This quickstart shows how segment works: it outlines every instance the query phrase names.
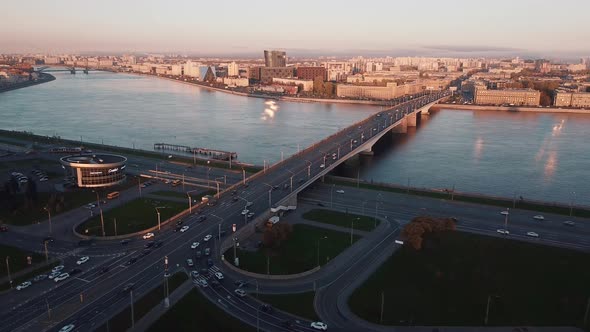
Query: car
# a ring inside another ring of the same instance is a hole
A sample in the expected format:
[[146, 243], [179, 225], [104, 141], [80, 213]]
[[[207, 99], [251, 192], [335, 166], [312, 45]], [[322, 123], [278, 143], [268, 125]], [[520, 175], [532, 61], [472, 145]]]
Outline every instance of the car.
[[16, 290], [21, 290], [26, 288], [32, 285], [33, 284], [29, 281], [26, 281], [20, 284], [16, 287]]
[[150, 241], [144, 245], [144, 248], [150, 248], [155, 245], [155, 242], [154, 241]]
[[70, 277], [69, 273], [63, 273], [54, 278], [54, 280], [56, 283], [60, 281], [65, 280]]
[[207, 265], [208, 267], [212, 267], [214, 265], [212, 259], [208, 258], [210, 259], [207, 259]]
[[213, 237], [211, 236], [213, 235], [209, 234], [204, 237], [204, 241], [207, 242]]
[[264, 304], [260, 306], [260, 310], [264, 312], [271, 313], [273, 312], [273, 307], [267, 304]]
[[180, 230], [180, 232], [184, 233], [185, 232], [189, 229], [189, 226], [183, 226]]
[[206, 280], [204, 279], [200, 279], [199, 281], [199, 285], [204, 288], [209, 286], [208, 285], [208, 284]]
[[249, 210], [247, 209], [243, 209], [245, 210], [242, 210], [241, 214], [243, 215], [247, 215], [249, 212]]
[[310, 325], [311, 328], [318, 330], [326, 331], [328, 328], [328, 327], [325, 323], [321, 322], [312, 322]]
[[60, 332], [71, 332], [75, 327], [75, 325], [73, 324], [69, 324], [67, 325], [62, 327], [59, 331]]
[[61, 272], [57, 271], [53, 272], [51, 272], [48, 277], [49, 279], [53, 279], [61, 274]]
[[206, 220], [206, 216], [202, 215], [203, 216], [199, 216], [197, 219], [198, 222], [202, 222]]
[[179, 230], [183, 227], [179, 226], [176, 226], [174, 230], [174, 232], [176, 232], [181, 231]]
[[54, 242], [54, 241], [53, 237], [49, 236], [50, 237], [45, 237], [43, 241], [43, 243], [50, 242], [48, 243]]
[[565, 221], [564, 220], [563, 225], [570, 226], [575, 226], [575, 222], [573, 221]]
[[234, 196], [233, 198], [232, 196], [232, 201], [235, 202], [239, 200], [240, 199], [236, 196]]
[[44, 280], [48, 278], [48, 275], [44, 274], [40, 274], [42, 275], [38, 275], [33, 278], [33, 282], [38, 282]]
[[162, 246], [163, 245], [163, 241], [156, 241], [154, 245], [154, 248], [158, 248]]
[[205, 256], [209, 256], [211, 252], [210, 248], [205, 248], [204, 252]]
[[193, 242], [191, 246], [191, 249], [195, 249], [201, 244], [198, 242]]
[[233, 196], [237, 195], [237, 190], [233, 190], [231, 194]]
[[134, 285], [134, 283], [130, 283], [126, 284], [122, 290], [122, 292], [128, 292], [133, 289]]
[[526, 235], [530, 237], [533, 237], [538, 238], [539, 236], [539, 234], [535, 232], [529, 231], [531, 232], [527, 232]]
[[134, 257], [130, 259], [125, 263], [128, 266], [136, 262], [138, 260], [136, 259], [138, 258]]
[[196, 278], [199, 277], [199, 272], [195, 270], [191, 271], [191, 276], [192, 278]]
[[120, 241], [121, 245], [127, 245], [130, 241], [129, 239], [125, 239]]
[[59, 272], [64, 269], [64, 266], [62, 265], [57, 265], [59, 266], [55, 266], [52, 270], [52, 272]]
[[343, 194], [344, 194], [344, 190], [336, 190], [336, 193]]
[[247, 295], [245, 291], [239, 288], [238, 288], [234, 290], [234, 293], [239, 297], [245, 297]]
[[202, 253], [200, 250], [196, 252], [196, 258], [198, 259], [202, 257]]
[[251, 218], [256, 214], [252, 212], [248, 213], [247, 216], [249, 218]]
[[80, 265], [86, 263], [89, 259], [89, 257], [88, 256], [84, 256], [80, 258], [76, 263], [78, 265]]
[[208, 269], [207, 268], [203, 268], [200, 270], [200, 274], [204, 276], [209, 276], [209, 274], [210, 274]]
[[100, 274], [103, 274], [108, 272], [110, 268], [107, 266], [105, 267], [104, 267], [100, 270]]
[[253, 202], [248, 201], [246, 204], [246, 207], [249, 207], [253, 205]]
[[150, 232], [147, 233], [143, 235], [143, 239], [149, 239], [154, 237], [155, 236], [154, 233]]
[[544, 216], [542, 215], [536, 215], [532, 218], [538, 221], [540, 221], [544, 220]]
[[48, 180], [48, 178], [46, 177], [42, 177], [38, 180], [41, 182], [49, 181]]
[[325, 164], [322, 164], [318, 167], [322, 168], [325, 168]]
[[193, 260], [189, 258], [189, 259], [186, 260], [186, 262], [189, 267], [193, 267], [194, 265]]
[[508, 235], [510, 234], [508, 230], [502, 229], [497, 229], [497, 232], [501, 234]]
[[503, 215], [508, 215], [509, 213], [509, 211], [505, 210], [503, 211], [501, 211], [500, 214]]
[[214, 280], [212, 280], [211, 283], [210, 283], [213, 288], [217, 288], [221, 286], [221, 285], [218, 281]]
[[317, 205], [323, 207], [325, 206], [323, 203], [319, 202], [318, 201]]
[[217, 272], [216, 271], [215, 276], [218, 280], [223, 280], [224, 278], [223, 274], [221, 272]]
[[72, 269], [69, 273], [70, 275], [74, 275], [82, 272], [82, 270], [78, 268], [76, 268]]

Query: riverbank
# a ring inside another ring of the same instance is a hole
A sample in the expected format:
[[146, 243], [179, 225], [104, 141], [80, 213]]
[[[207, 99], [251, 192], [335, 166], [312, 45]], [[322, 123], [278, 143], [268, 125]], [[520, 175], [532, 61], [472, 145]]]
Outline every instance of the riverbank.
[[18, 89], [32, 86], [52, 81], [56, 79], [53, 75], [45, 73], [40, 73], [40, 75], [39, 79], [33, 81], [29, 81], [17, 83], [6, 87], [0, 88], [0, 93], [14, 90]]
[[451, 110], [491, 111], [523, 112], [542, 113], [565, 113], [586, 114], [590, 114], [590, 110], [586, 109], [572, 108], [556, 108], [552, 107], [548, 108], [542, 107], [530, 107], [508, 106], [488, 106], [480, 105], [448, 104], [436, 104], [431, 107], [432, 110], [450, 109]]
[[386, 101], [351, 100], [341, 99], [315, 98], [280, 96], [251, 93], [240, 92], [228, 89], [219, 88], [200, 83], [163, 76], [133, 72], [122, 72], [136, 75], [154, 77], [199, 87], [214, 91], [235, 95], [256, 98], [272, 99], [275, 100], [291, 102], [310, 103], [322, 103], [345, 104], [371, 105], [378, 106], [388, 105]]

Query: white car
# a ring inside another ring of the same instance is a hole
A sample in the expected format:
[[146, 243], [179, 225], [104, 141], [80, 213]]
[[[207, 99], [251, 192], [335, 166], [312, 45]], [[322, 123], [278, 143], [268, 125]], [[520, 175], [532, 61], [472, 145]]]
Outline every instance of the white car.
[[567, 226], [575, 226], [575, 222], [573, 221], [564, 221], [563, 224]]
[[311, 328], [318, 330], [326, 331], [328, 328], [328, 327], [325, 323], [321, 322], [313, 322], [310, 324]]
[[188, 230], [189, 228], [189, 226], [183, 226], [180, 230], [180, 232], [184, 232]]
[[197, 242], [193, 242], [191, 246], [191, 249], [196, 249], [199, 245], [201, 243]]
[[83, 256], [85, 257], [81, 257], [76, 263], [78, 265], [80, 265], [86, 263], [89, 259], [89, 257], [87, 256]]
[[204, 279], [200, 279], [199, 282], [200, 286], [204, 288], [209, 286], [208, 285], [208, 284], [206, 280]]
[[502, 229], [497, 229], [497, 232], [501, 234], [508, 235], [510, 234], [508, 230]]
[[344, 190], [336, 190], [336, 193], [343, 194], [344, 194]]
[[533, 237], [538, 238], [539, 236], [539, 234], [535, 232], [534, 232], [530, 231], [532, 232], [527, 232], [526, 235], [530, 237]]
[[501, 211], [500, 214], [503, 215], [508, 215], [509, 213], [509, 211], [508, 211], [504, 210], [506, 211]]
[[211, 236], [213, 235], [209, 234], [204, 237], [204, 241], [207, 242], [213, 237]]
[[245, 210], [242, 210], [241, 214], [243, 215], [247, 215], [249, 212], [249, 210], [247, 209], [243, 209]]
[[54, 278], [54, 280], [56, 283], [63, 280], [64, 280], [70, 277], [69, 273], [63, 273]]
[[320, 167], [320, 168], [324, 168], [325, 166], [325, 164], [321, 164]]
[[195, 270], [191, 271], [191, 277], [194, 278], [198, 278], [199, 276], [199, 272]]
[[221, 272], [217, 272], [216, 271], [215, 276], [218, 280], [223, 280], [224, 278], [223, 274]]
[[57, 265], [59, 266], [55, 266], [52, 270], [52, 272], [59, 272], [64, 269], [64, 266], [62, 265]]
[[540, 221], [544, 220], [544, 216], [540, 215], [536, 215], [532, 218], [539, 221]]
[[53, 279], [61, 274], [61, 272], [59, 271], [54, 271], [56, 272], [51, 272], [53, 273], [49, 274], [48, 278], [51, 279]]
[[234, 292], [238, 297], [245, 297], [247, 295], [245, 291], [239, 288], [237, 289], [235, 289]]
[[147, 232], [144, 236], [143, 234], [143, 239], [149, 239], [155, 236], [154, 233], [150, 232], [148, 234]]
[[26, 288], [32, 285], [33, 284], [29, 281], [26, 281], [22, 283], [16, 287], [16, 290], [21, 290]]
[[67, 325], [63, 327], [58, 331], [60, 332], [68, 332], [72, 331], [75, 327], [75, 325], [74, 324], [71, 324]]

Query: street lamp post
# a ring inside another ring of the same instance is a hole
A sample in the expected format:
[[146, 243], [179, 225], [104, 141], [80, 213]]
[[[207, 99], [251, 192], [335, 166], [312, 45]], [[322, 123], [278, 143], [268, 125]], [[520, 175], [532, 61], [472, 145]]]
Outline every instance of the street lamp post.
[[207, 170], [207, 184], [208, 188], [210, 186], [209, 177], [209, 173], [211, 169], [211, 168], [210, 166]]
[[48, 207], [44, 207], [45, 211], [46, 210], [48, 214], [49, 233], [50, 236], [52, 234], [52, 231], [51, 216], [50, 209]]
[[165, 281], [166, 294], [165, 303], [165, 307], [168, 308], [169, 306], [169, 292], [168, 275], [169, 277], [168, 270], [168, 256], [165, 256], [164, 259], [164, 265], [165, 271], [164, 275]]
[[155, 209], [157, 213], [158, 226], [158, 230], [161, 230], [161, 226], [160, 213], [159, 209], [163, 209], [167, 207], [163, 207], [159, 206], [160, 207], [155, 207]]
[[326, 236], [322, 237], [324, 238], [319, 238], [317, 241], [317, 265], [319, 268], [320, 264], [320, 259], [319, 261], [320, 253], [320, 240], [329, 238]]
[[11, 290], [12, 288], [12, 284], [13, 282], [11, 277], [9, 263], [9, 258], [11, 257], [7, 256], [6, 255], [6, 260], [5, 258], [7, 268], [9, 283]]
[[507, 230], [509, 229], [507, 227], [509, 214], [509, 209], [508, 207], [506, 212], [508, 213], [505, 214], [504, 229]]
[[96, 194], [97, 200], [97, 204], [99, 208], [101, 221], [101, 226], [103, 238], [104, 237], [106, 236], [105, 232], [103, 214], [102, 207], [101, 207], [99, 195], [98, 191], [94, 191]]

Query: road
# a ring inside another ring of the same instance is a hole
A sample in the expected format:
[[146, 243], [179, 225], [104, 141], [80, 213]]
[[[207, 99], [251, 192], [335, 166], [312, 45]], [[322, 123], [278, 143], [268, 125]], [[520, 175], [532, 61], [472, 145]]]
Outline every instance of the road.
[[[150, 288], [163, 280], [163, 259], [166, 255], [172, 264], [182, 265], [187, 256], [187, 249], [193, 240], [202, 238], [207, 234], [214, 234], [220, 229], [228, 229], [233, 223], [240, 227], [246, 222], [240, 212], [244, 209], [243, 202], [252, 202], [249, 210], [259, 214], [275, 203], [290, 195], [294, 191], [311, 183], [310, 179], [326, 172], [330, 165], [340, 162], [340, 155], [362, 150], [363, 140], [371, 138], [387, 128], [387, 121], [394, 122], [392, 118], [401, 119], [404, 114], [440, 98], [443, 94], [434, 93], [416, 97], [396, 106], [397, 111], [384, 111], [374, 115], [362, 122], [351, 126], [301, 152], [249, 178], [246, 183], [240, 183], [236, 188], [239, 201], [234, 203], [229, 192], [220, 198], [215, 206], [205, 206], [200, 209], [200, 213], [207, 216], [207, 220], [201, 223], [197, 221], [197, 214], [186, 218], [185, 224], [191, 227], [186, 233], [174, 233], [171, 225], [162, 229], [156, 236], [156, 240], [164, 240], [164, 245], [128, 266], [121, 265], [128, 257], [140, 255], [139, 250], [129, 250], [127, 256], [120, 257], [111, 264], [113, 268], [109, 273], [97, 275], [92, 271], [87, 271], [78, 277], [62, 282], [44, 294], [32, 298], [27, 302], [1, 315], [3, 322], [10, 317], [10, 323], [0, 327], [0, 331], [52, 330], [73, 321], [81, 325], [76, 328], [81, 331], [99, 323], [121, 307], [116, 293], [120, 292], [120, 288], [128, 282], [134, 282], [140, 290]], [[215, 265], [220, 266], [220, 256], [218, 250], [214, 250], [216, 254], [212, 258]], [[52, 310], [52, 321], [47, 321], [47, 304]], [[84, 255], [86, 250], [97, 250], [89, 247], [76, 254]], [[84, 293], [84, 302], [80, 303], [79, 292]], [[276, 186], [283, 188], [286, 184], [289, 190], [272, 189]], [[107, 244], [105, 250], [112, 249], [113, 244]], [[218, 241], [214, 241], [210, 245], [218, 247]], [[92, 282], [85, 282], [79, 279], [92, 280]]]

